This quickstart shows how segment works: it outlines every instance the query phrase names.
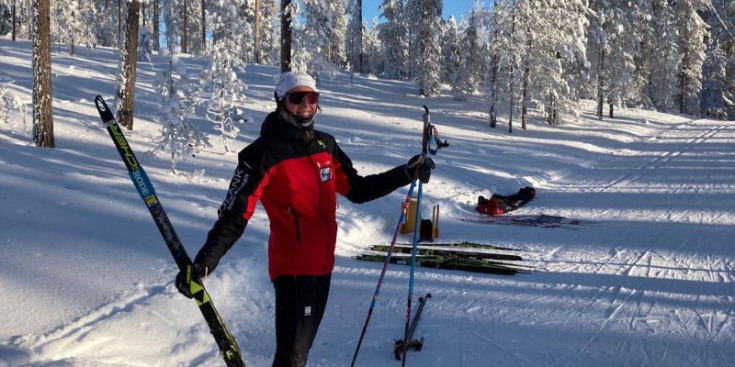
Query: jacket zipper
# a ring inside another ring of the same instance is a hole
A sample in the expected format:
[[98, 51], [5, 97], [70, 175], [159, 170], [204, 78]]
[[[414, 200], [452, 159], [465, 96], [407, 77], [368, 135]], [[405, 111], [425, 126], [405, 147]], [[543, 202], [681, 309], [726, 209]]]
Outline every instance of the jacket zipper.
[[[321, 179], [321, 169], [323, 168], [319, 162], [314, 160], [313, 155], [309, 155], [309, 159], [316, 168], [316, 176], [318, 192], [318, 208], [321, 220], [327, 229], [331, 224], [324, 215], [322, 187], [323, 183]], [[329, 248], [331, 235], [331, 232], [327, 232], [325, 238], [325, 248]], [[325, 252], [326, 259], [325, 260], [329, 259], [329, 252]], [[333, 170], [333, 165], [329, 168]], [[330, 156], [330, 160], [334, 158]], [[332, 171], [331, 174], [335, 174]]]

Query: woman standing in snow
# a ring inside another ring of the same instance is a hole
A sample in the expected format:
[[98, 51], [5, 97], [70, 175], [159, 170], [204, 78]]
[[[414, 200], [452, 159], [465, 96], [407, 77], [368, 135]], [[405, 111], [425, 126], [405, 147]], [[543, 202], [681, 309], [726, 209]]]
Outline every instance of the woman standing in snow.
[[356, 203], [362, 203], [384, 196], [416, 179], [428, 182], [434, 163], [430, 158], [413, 157], [405, 164], [379, 174], [360, 177], [345, 153], [338, 146], [333, 136], [314, 129], [314, 119], [318, 108], [319, 92], [314, 81], [309, 75], [299, 72], [284, 72], [279, 78], [274, 95], [277, 105], [276, 110], [268, 115], [262, 125], [260, 137], [239, 153], [237, 166], [226, 197], [218, 212], [219, 216], [189, 271], [177, 274], [176, 283], [180, 293], [192, 298], [191, 280], [205, 277], [214, 270], [220, 260], [241, 236], [256, 207], [256, 202], [260, 199], [270, 220], [270, 234], [268, 243], [269, 275], [275, 289], [276, 349], [273, 365], [278, 367], [305, 366], [309, 350], [315, 337], [326, 306], [335, 258], [337, 193]]

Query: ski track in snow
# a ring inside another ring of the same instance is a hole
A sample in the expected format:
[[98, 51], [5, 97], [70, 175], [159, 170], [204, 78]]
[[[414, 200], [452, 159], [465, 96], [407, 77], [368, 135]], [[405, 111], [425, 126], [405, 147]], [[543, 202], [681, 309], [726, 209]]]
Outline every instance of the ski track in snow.
[[[697, 322], [682, 322], [680, 317], [666, 318], [655, 300], [659, 295], [654, 291], [647, 291], [645, 286], [631, 284], [631, 278], [638, 277], [645, 279], [667, 278], [686, 279], [680, 275], [690, 270], [669, 268], [661, 275], [654, 264], [654, 259], [667, 259], [661, 263], [682, 264], [701, 264], [702, 280], [714, 284], [723, 284], [723, 288], [729, 289], [733, 283], [732, 257], [728, 260], [698, 252], [701, 248], [689, 248], [685, 258], [665, 250], [666, 244], [659, 235], [652, 245], [633, 257], [613, 248], [608, 259], [601, 259], [600, 263], [613, 263], [620, 260], [622, 254], [630, 259], [618, 274], [621, 278], [618, 284], [602, 289], [583, 310], [591, 311], [602, 297], [609, 296], [607, 316], [602, 321], [599, 328], [575, 351], [552, 366], [586, 365], [584, 359], [605, 332], [617, 323], [625, 322], [628, 333], [635, 333], [643, 320], [643, 326], [663, 320], [671, 325], [673, 333], [681, 337], [689, 337], [702, 334], [701, 338], [710, 353], [704, 353], [699, 343], [694, 347], [684, 346], [685, 350], [700, 358], [690, 360], [700, 365], [733, 365], [733, 353], [723, 353], [722, 341], [732, 346], [732, 305], [732, 296], [722, 297], [720, 303], [727, 311], [701, 310], [696, 306], [688, 313], [687, 318], [696, 318]], [[732, 139], [734, 128], [721, 122], [703, 121], [694, 121], [663, 132], [655, 141], [668, 140], [678, 143], [675, 148], [649, 159], [638, 166], [619, 169], [630, 171], [619, 175], [613, 175], [606, 181], [575, 184], [582, 176], [568, 177], [548, 183], [546, 187], [561, 191], [592, 193], [643, 191], [656, 191], [660, 189], [643, 180], [657, 175], [700, 151], [706, 156], [711, 156], [703, 145], [725, 134]], [[697, 195], [732, 191], [732, 184], [722, 187], [696, 187], [683, 183], [674, 189], [664, 188], [671, 202], [684, 201], [687, 205], [685, 210], [668, 208], [664, 218], [677, 222], [693, 222], [700, 225], [719, 225], [720, 219], [727, 218], [727, 224], [732, 224], [732, 209], [707, 220], [702, 212], [706, 205], [699, 201]], [[635, 358], [635, 353], [640, 353], [641, 363], [653, 366], [671, 364], [679, 354], [665, 342], [655, 346], [644, 339], [641, 348], [634, 347], [629, 341], [621, 342], [610, 357], [630, 360]], [[695, 305], [703, 301], [709, 303], [717, 303], [713, 298], [697, 294], [691, 304]], [[599, 162], [602, 169], [617, 168], [614, 162]], [[688, 247], [686, 239], [675, 251]], [[721, 321], [714, 325], [714, 320], [721, 314]], [[601, 272], [601, 266], [591, 270], [595, 273]], [[625, 313], [629, 313], [627, 321], [623, 320]], [[694, 181], [695, 175], [686, 176]], [[698, 131], [700, 127], [704, 127], [705, 131]]]

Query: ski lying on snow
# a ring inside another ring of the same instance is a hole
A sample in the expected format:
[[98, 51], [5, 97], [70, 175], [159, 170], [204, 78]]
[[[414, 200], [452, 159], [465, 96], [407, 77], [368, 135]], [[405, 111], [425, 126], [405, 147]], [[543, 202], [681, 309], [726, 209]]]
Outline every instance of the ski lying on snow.
[[[512, 275], [518, 273], [528, 273], [532, 272], [533, 268], [529, 266], [493, 261], [474, 259], [460, 259], [437, 256], [416, 256], [416, 266], [421, 267], [451, 270], [460, 270], [472, 272], [506, 275]], [[361, 254], [352, 257], [355, 259], [365, 261], [380, 262], [385, 262], [387, 255], [381, 254]], [[390, 264], [411, 265], [411, 255], [392, 255], [389, 260]]]
[[471, 223], [493, 224], [504, 225], [510, 225], [532, 227], [553, 228], [578, 229], [588, 224], [590, 224], [578, 219], [541, 214], [536, 215], [516, 215], [494, 216], [485, 216], [472, 218], [466, 217], [462, 218], [458, 218], [458, 220]]
[[[145, 203], [178, 267], [181, 271], [186, 271], [187, 267], [191, 266], [192, 262], [158, 198], [152, 185], [147, 175], [134, 154], [111, 111], [102, 97], [97, 95], [95, 102], [98, 111], [120, 155], [139, 194]], [[208, 293], [199, 279], [192, 279], [192, 290], [197, 287], [198, 291], [194, 293], [194, 298], [218, 346], [221, 355], [228, 367], [246, 367], [241, 351], [234, 338], [226, 326], [222, 318], [214, 306]]]
[[[521, 256], [509, 254], [483, 252], [475, 251], [457, 250], [436, 248], [440, 246], [419, 246], [417, 249], [417, 255], [433, 255], [444, 256], [450, 258], [467, 259], [484, 259], [499, 260], [520, 261], [524, 259]], [[395, 244], [393, 252], [397, 253], [408, 254], [412, 254], [412, 245]], [[368, 250], [375, 251], [387, 252], [391, 246], [388, 245], [372, 245]]]
[[[431, 247], [454, 247], [461, 248], [484, 249], [491, 250], [514, 251], [529, 251], [524, 249], [518, 248], [498, 246], [473, 242], [464, 241], [462, 242], [421, 242], [418, 246]], [[410, 243], [400, 243], [395, 246], [414, 246]]]

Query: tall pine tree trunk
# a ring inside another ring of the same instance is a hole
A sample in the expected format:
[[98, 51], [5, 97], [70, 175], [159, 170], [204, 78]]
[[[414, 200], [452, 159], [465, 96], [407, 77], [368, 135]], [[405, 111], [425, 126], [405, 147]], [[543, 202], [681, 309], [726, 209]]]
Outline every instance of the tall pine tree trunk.
[[12, 41], [16, 41], [16, 2], [17, 1], [13, 0], [12, 7]]
[[292, 37], [291, 18], [291, 10], [290, 8], [291, 0], [281, 0], [281, 61], [280, 59], [281, 72], [291, 71], [291, 41]]
[[188, 21], [188, 9], [187, 0], [183, 0], [182, 6], [183, 8], [183, 25], [181, 30], [182, 34], [182, 37], [181, 52], [185, 54], [188, 53], [187, 47]]
[[600, 64], [598, 73], [597, 78], [598, 78], [597, 93], [597, 109], [596, 114], [599, 120], [603, 120], [604, 93], [603, 77], [604, 69], [604, 61], [605, 57], [604, 53], [604, 49], [601, 48], [599, 58], [599, 64]]
[[499, 11], [497, 7], [497, 0], [494, 0], [493, 5], [493, 29], [494, 27], [493, 39], [491, 49], [492, 57], [491, 55], [490, 78], [490, 84], [489, 88], [491, 92], [489, 100], [489, 125], [491, 128], [495, 128], [497, 123], [497, 113], [496, 109], [498, 64], [498, 52], [496, 44], [498, 41], [499, 34], [498, 15]]
[[118, 30], [116, 42], [116, 48], [120, 49], [122, 45], [121, 46], [122, 40], [122, 0], [118, 0], [117, 3], [117, 18]]
[[686, 100], [685, 96], [686, 80], [686, 72], [685, 74], [686, 69], [682, 69], [679, 73], [679, 91], [678, 95], [679, 113], [684, 114], [686, 113], [685, 104], [685, 100]]
[[[205, 4], [205, 0], [201, 0], [201, 24], [202, 46], [202, 51], [203, 53], [206, 49], [206, 19]], [[256, 0], [257, 3], [260, 0]]]
[[363, 24], [362, 11], [362, 0], [357, 0], [356, 5], [357, 9], [356, 10], [357, 22], [359, 29], [357, 33], [358, 52], [358, 56], [357, 61], [358, 64], [356, 68], [360, 74], [365, 74], [364, 66], [363, 43], [363, 29], [362, 22]]
[[527, 40], [526, 47], [527, 45], [526, 55], [523, 80], [522, 89], [521, 116], [521, 126], [523, 130], [527, 130], [527, 126], [526, 122], [527, 118], [528, 93], [530, 78], [530, 59], [532, 44], [532, 37], [530, 28], [528, 28], [526, 34]]
[[614, 103], [611, 101], [609, 101], [609, 117], [612, 118], [614, 117]]
[[255, 41], [254, 49], [254, 53], [255, 63], [259, 64], [261, 61], [261, 47], [260, 42], [261, 44], [260, 37], [261, 22], [260, 5], [260, 0], [255, 0], [255, 26], [254, 43]]
[[121, 54], [121, 74], [120, 84], [118, 87], [118, 95], [120, 99], [117, 112], [117, 119], [120, 124], [127, 127], [131, 131], [133, 128], [134, 97], [136, 76], [138, 35], [140, 6], [139, 0], [131, 0], [128, 6], [125, 31], [123, 50]]
[[[515, 52], [511, 55], [510, 69], [510, 89], [510, 106], [509, 119], [508, 123], [509, 127], [508, 133], [512, 133], [513, 116], [513, 111], [515, 107], [514, 84], [514, 70], [515, 56]], [[515, 35], [515, 30], [516, 8], [513, 9], [511, 24], [510, 40], [511, 49], [513, 49], [513, 39]]]
[[548, 97], [547, 118], [547, 122], [550, 126], [551, 125], [555, 124], [557, 121], [557, 117], [556, 98], [553, 94], [549, 93]]
[[153, 46], [154, 50], [158, 51], [160, 47], [159, 41], [160, 37], [159, 24], [159, 0], [154, 0], [153, 3], [153, 41]]
[[33, 30], [33, 103], [33, 135], [35, 144], [40, 147], [55, 147], [53, 127], [51, 74], [50, 17], [50, 0], [34, 0], [32, 4]]

